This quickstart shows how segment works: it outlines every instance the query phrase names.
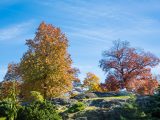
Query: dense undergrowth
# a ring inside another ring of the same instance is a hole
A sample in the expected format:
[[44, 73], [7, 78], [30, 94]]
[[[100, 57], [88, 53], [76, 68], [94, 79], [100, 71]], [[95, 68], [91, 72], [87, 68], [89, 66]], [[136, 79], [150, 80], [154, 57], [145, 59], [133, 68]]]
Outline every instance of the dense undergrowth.
[[[65, 110], [58, 111], [58, 105], [54, 104], [50, 101], [45, 100], [38, 94], [34, 92], [32, 101], [26, 103], [22, 102], [14, 102], [16, 101], [10, 99], [2, 100], [0, 103], [0, 116], [2, 120], [6, 119], [7, 120], [58, 120], [65, 119], [63, 120], [81, 118], [83, 117], [88, 119], [92, 119], [93, 116], [97, 116], [97, 119], [100, 120], [104, 119], [111, 120], [159, 120], [160, 118], [160, 97], [159, 95], [149, 96], [149, 100], [148, 104], [142, 106], [138, 104], [137, 105], [136, 97], [132, 95], [133, 96], [119, 96], [118, 98], [114, 97], [98, 98], [88, 99], [88, 101], [93, 101], [91, 102], [98, 101], [102, 101], [100, 100], [107, 101], [105, 102], [110, 101], [114, 104], [116, 104], [114, 102], [120, 100], [118, 101], [126, 100], [126, 102], [120, 106], [114, 107], [113, 106], [100, 108], [95, 106], [91, 106], [87, 105], [87, 99], [81, 100], [81, 102], [77, 102], [73, 104], [68, 106], [63, 106], [62, 109], [65, 107]], [[69, 117], [63, 116], [66, 112], [65, 116], [66, 115]]]

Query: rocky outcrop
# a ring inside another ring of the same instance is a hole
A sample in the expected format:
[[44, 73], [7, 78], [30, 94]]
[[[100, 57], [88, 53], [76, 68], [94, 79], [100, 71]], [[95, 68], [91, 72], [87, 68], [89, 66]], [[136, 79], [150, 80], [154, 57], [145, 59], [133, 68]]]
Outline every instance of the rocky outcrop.
[[125, 99], [120, 99], [118, 100], [114, 99], [116, 100], [111, 100], [107, 101], [103, 99], [97, 99], [95, 100], [90, 100], [86, 101], [86, 104], [89, 106], [94, 106], [100, 108], [109, 108], [118, 107], [124, 104], [127, 100]]
[[131, 94], [131, 93], [124, 91], [126, 92], [96, 92], [84, 93], [77, 95], [71, 98], [74, 99], [78, 100], [85, 99], [94, 98], [101, 97], [99, 98], [108, 97], [122, 96], [127, 96]]
[[77, 102], [77, 100], [76, 99], [62, 98], [55, 98], [50, 100], [52, 101], [51, 102], [56, 105], [60, 105], [63, 106], [67, 105], [71, 105]]
[[79, 100], [93, 98], [97, 98], [98, 96], [94, 93], [82, 93], [84, 94], [80, 94], [73, 97], [71, 98], [74, 99]]
[[98, 98], [94, 98], [92, 99], [86, 99], [82, 101], [82, 102], [86, 104], [86, 108], [92, 108], [92, 107], [96, 109], [90, 109], [92, 110], [87, 109], [71, 114], [66, 112], [62, 113], [63, 119], [66, 120], [116, 120], [120, 119], [120, 115], [118, 116], [115, 115], [118, 114], [118, 110], [114, 111], [116, 110], [113, 109], [121, 107], [124, 103], [126, 103], [128, 99], [124, 98], [126, 99], [121, 98], [123, 99], [114, 99]]

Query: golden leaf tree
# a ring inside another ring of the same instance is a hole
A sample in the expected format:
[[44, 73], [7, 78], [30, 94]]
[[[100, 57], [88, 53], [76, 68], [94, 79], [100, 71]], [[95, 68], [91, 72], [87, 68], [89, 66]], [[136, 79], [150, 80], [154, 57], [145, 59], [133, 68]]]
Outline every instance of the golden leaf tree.
[[30, 91], [37, 91], [41, 93], [44, 97], [45, 98], [50, 98], [62, 95], [72, 89], [72, 81], [75, 80], [75, 73], [72, 67], [71, 68], [72, 61], [67, 51], [68, 45], [68, 41], [66, 37], [61, 31], [60, 29], [55, 27], [50, 24], [46, 24], [42, 22], [39, 27], [34, 38], [35, 39], [27, 40], [26, 45], [27, 45], [29, 49], [28, 50], [23, 56], [21, 60], [19, 69], [23, 82], [23, 89], [24, 97], [28, 97], [30, 93]]
[[100, 81], [99, 77], [97, 77], [94, 73], [88, 72], [86, 77], [83, 82], [84, 84], [83, 85], [84, 87], [88, 87], [89, 89], [89, 91], [101, 91], [99, 90], [100, 86]]

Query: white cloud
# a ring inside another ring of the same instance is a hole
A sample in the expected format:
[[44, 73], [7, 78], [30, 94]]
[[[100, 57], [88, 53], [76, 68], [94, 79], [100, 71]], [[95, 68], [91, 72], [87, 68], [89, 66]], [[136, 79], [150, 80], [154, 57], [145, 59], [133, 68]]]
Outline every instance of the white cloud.
[[96, 42], [109, 43], [114, 40], [124, 38], [130, 38], [129, 40], [137, 37], [153, 35], [158, 34], [160, 33], [160, 29], [153, 26], [153, 27], [150, 25], [155, 24], [156, 21], [151, 20], [149, 21], [145, 19], [143, 20], [141, 20], [141, 22], [133, 24], [133, 25], [127, 28], [121, 28], [121, 29], [117, 27], [113, 28], [104, 28], [98, 27], [96, 26], [92, 28], [88, 27], [84, 28], [81, 27], [77, 29], [76, 27], [69, 27], [69, 32], [67, 33], [69, 37], [73, 38], [82, 38], [88, 41]]
[[17, 24], [12, 25], [8, 27], [0, 29], [0, 41], [13, 40], [13, 38], [17, 38], [16, 39], [27, 34], [28, 30], [32, 27], [33, 21], [31, 20], [29, 21]]

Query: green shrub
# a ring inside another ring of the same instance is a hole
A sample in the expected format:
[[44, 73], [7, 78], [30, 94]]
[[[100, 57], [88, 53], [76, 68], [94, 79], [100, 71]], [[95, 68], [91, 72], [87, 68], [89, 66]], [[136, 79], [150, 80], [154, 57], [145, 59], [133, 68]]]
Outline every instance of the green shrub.
[[0, 120], [7, 120], [5, 119], [7, 118], [4, 117], [0, 118]]
[[147, 117], [145, 113], [136, 105], [132, 103], [127, 103], [121, 108], [120, 109], [121, 113], [120, 111], [121, 116], [123, 119], [121, 120], [125, 119], [128, 120], [129, 119], [142, 120], [146, 120], [147, 118], [145, 117]]
[[148, 120], [148, 116], [145, 114], [143, 110], [141, 110], [141, 108], [137, 105], [135, 101], [136, 99], [132, 96], [130, 100], [121, 107], [115, 109], [119, 115], [121, 120]]
[[10, 105], [9, 103], [5, 101], [1, 101], [0, 104], [0, 117], [6, 117], [8, 114], [8, 112], [9, 114], [11, 110]]
[[150, 99], [150, 104], [152, 105], [146, 105], [145, 108], [145, 112], [151, 116], [151, 118], [158, 119], [160, 119], [160, 95], [154, 95], [156, 96], [151, 96]]
[[43, 96], [39, 93], [41, 92], [34, 91], [31, 91], [31, 93], [32, 101], [43, 102], [44, 100]]
[[69, 113], [74, 113], [85, 109], [85, 104], [82, 102], [77, 102], [77, 103], [70, 107], [68, 110]]
[[34, 102], [30, 104], [21, 108], [18, 112], [17, 115], [17, 120], [61, 120], [61, 118], [57, 112], [56, 113], [56, 109], [54, 105], [53, 105], [49, 102]]
[[7, 101], [1, 101], [0, 104], [0, 117], [6, 117], [7, 119], [8, 120], [14, 120], [16, 118], [18, 109], [19, 109], [19, 105], [13, 101], [5, 100]]

